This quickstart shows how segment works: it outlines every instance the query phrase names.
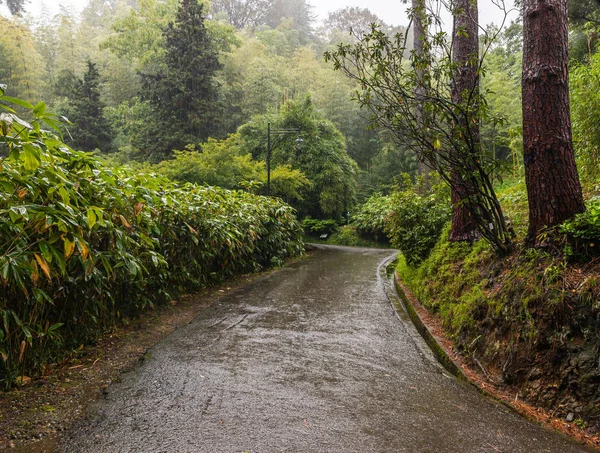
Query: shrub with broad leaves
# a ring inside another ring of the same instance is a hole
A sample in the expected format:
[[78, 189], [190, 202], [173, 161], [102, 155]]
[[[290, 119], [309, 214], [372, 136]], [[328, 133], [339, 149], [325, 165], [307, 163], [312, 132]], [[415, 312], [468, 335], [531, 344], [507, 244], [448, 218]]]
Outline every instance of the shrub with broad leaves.
[[450, 220], [451, 208], [447, 193], [442, 186], [437, 186], [427, 194], [421, 194], [416, 191], [415, 187], [405, 182], [405, 190], [395, 192], [390, 195], [391, 211], [388, 217], [385, 230], [392, 246], [399, 249], [404, 256], [408, 265], [413, 266], [417, 265], [428, 256], [438, 240], [445, 224]]
[[[109, 168], [91, 154], [72, 150], [60, 138], [59, 118], [46, 112], [44, 103], [33, 106], [21, 100], [5, 96], [0, 87], [0, 188], [0, 372], [0, 383], [7, 389], [21, 376], [36, 374], [45, 363], [54, 361], [81, 344], [92, 341], [121, 318], [135, 314], [180, 292], [192, 290], [234, 275], [281, 264], [284, 259], [303, 253], [302, 230], [293, 209], [278, 199], [258, 196], [245, 192], [197, 186], [192, 184], [178, 185], [165, 178], [124, 168]], [[32, 118], [25, 122], [17, 109]], [[43, 127], [51, 127], [56, 133], [46, 131]]]

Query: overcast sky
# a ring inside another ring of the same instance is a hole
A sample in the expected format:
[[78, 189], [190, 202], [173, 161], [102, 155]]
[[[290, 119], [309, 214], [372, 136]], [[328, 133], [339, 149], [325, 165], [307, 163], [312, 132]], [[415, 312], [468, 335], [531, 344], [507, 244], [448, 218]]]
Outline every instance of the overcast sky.
[[[406, 12], [408, 5], [399, 0], [308, 0], [314, 6], [313, 10], [320, 20], [325, 18], [329, 12], [349, 6], [367, 8], [388, 24], [393, 25], [406, 25], [408, 21]], [[59, 5], [62, 5], [68, 9], [75, 12], [80, 12], [89, 0], [29, 0], [27, 10], [34, 14], [40, 14], [42, 10], [42, 4], [49, 14], [53, 14], [59, 11]], [[492, 0], [479, 0], [480, 16], [480, 24], [488, 24], [492, 22], [498, 24], [503, 16], [498, 8], [492, 4]], [[517, 18], [516, 13], [511, 18]], [[509, 0], [511, 6], [513, 0]]]

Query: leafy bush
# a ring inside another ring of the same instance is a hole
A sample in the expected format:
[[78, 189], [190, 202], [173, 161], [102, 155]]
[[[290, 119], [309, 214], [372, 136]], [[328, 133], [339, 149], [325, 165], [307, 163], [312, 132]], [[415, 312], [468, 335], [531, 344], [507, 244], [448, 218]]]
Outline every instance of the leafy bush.
[[[251, 154], [243, 154], [238, 144], [239, 138], [236, 133], [225, 140], [219, 141], [210, 138], [206, 143], [200, 144], [200, 150], [196, 152], [195, 147], [191, 146], [185, 151], [173, 150], [173, 159], [163, 161], [153, 166], [153, 170], [176, 181], [216, 186], [229, 189], [251, 189], [256, 193], [266, 194], [267, 174], [264, 161], [258, 161], [253, 159]], [[271, 170], [271, 194], [281, 198], [288, 203], [296, 205], [301, 202], [311, 185], [304, 173], [287, 165], [280, 165]]]
[[[3, 96], [0, 89], [0, 107], [6, 111], [0, 115], [0, 153], [7, 156], [0, 168], [0, 278], [2, 293], [0, 300], [0, 383], [9, 388], [18, 376], [37, 372], [43, 364], [57, 359], [70, 349], [94, 339], [121, 317], [128, 316], [170, 297], [167, 291], [189, 290], [242, 273], [281, 263], [283, 259], [303, 253], [302, 228], [295, 219], [293, 209], [278, 199], [260, 197], [247, 193], [191, 185], [177, 185], [164, 178], [127, 169], [109, 169], [90, 154], [72, 150], [53, 134], [42, 129], [43, 122], [58, 130], [58, 124], [41, 103], [34, 107], [25, 102]], [[29, 125], [4, 104], [13, 101], [29, 111], [34, 119]]]
[[339, 218], [347, 211], [347, 207], [353, 205], [355, 200], [358, 166], [347, 154], [345, 140], [340, 131], [315, 108], [309, 96], [303, 102], [289, 101], [284, 104], [278, 114], [257, 115], [238, 129], [241, 147], [248, 153], [252, 153], [259, 160], [266, 161], [266, 138], [267, 124], [271, 122], [271, 130], [301, 128], [302, 142], [300, 146], [297, 142], [297, 134], [276, 134], [271, 137], [272, 166], [288, 165], [302, 172], [311, 184], [303, 192], [303, 200], [294, 205], [303, 217], [310, 216], [317, 218]]
[[565, 222], [559, 226], [559, 232], [565, 235], [568, 240], [570, 245], [575, 253], [581, 253], [588, 256], [598, 255], [600, 252], [600, 197], [594, 197], [588, 201], [587, 209], [585, 212], [578, 214], [572, 219]]
[[[292, 166], [283, 164], [278, 166], [271, 171], [271, 194], [281, 198], [286, 202], [294, 206], [300, 204], [304, 199], [308, 191], [311, 187], [311, 183], [302, 171], [292, 168]], [[266, 173], [265, 171], [264, 180], [266, 183]]]
[[260, 180], [264, 171], [264, 162], [253, 160], [250, 154], [240, 154], [239, 148], [236, 143], [236, 135], [222, 141], [211, 139], [206, 143], [200, 145], [200, 150], [196, 152], [194, 148], [183, 151], [173, 151], [173, 159], [162, 161], [154, 167], [157, 172], [177, 181], [218, 186], [229, 189], [241, 189], [247, 182]]
[[305, 234], [309, 236], [320, 236], [324, 234], [330, 235], [334, 233], [338, 228], [338, 221], [331, 219], [322, 220], [314, 219], [310, 217], [306, 217], [302, 222]]
[[362, 205], [354, 216], [353, 223], [356, 228], [357, 232], [363, 236], [373, 238], [377, 240], [387, 239], [386, 230], [385, 232], [387, 219], [392, 210], [392, 198], [379, 193], [373, 195]]
[[398, 248], [404, 256], [408, 265], [412, 266], [416, 265], [426, 258], [435, 245], [445, 224], [449, 221], [451, 212], [450, 203], [445, 194], [439, 190], [427, 195], [421, 195], [416, 192], [413, 186], [407, 185], [406, 190], [395, 192], [390, 196], [391, 212], [388, 218], [385, 230], [392, 246]]
[[600, 106], [600, 55], [593, 55], [588, 64], [576, 64], [570, 72], [570, 76], [573, 134], [573, 142], [576, 154], [579, 171], [585, 181], [596, 182], [600, 173], [600, 125], [597, 119], [597, 113]]
[[343, 225], [334, 233], [328, 238], [327, 243], [332, 244], [346, 246], [353, 246], [375, 248], [385, 247], [386, 245], [376, 241], [366, 238], [359, 234], [354, 225]]

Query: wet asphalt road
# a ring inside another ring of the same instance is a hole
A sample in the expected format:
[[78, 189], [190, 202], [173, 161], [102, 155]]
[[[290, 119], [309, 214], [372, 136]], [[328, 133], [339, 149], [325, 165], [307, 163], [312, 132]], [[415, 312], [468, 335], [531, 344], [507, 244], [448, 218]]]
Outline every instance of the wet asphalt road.
[[125, 375], [92, 410], [88, 419], [63, 439], [62, 452], [189, 452], [232, 453], [329, 452], [333, 453], [442, 452], [557, 452], [562, 453], [590, 451], [519, 417], [501, 405], [482, 397], [475, 389], [457, 380], [440, 367], [411, 324], [397, 317], [388, 300], [389, 284], [379, 267], [394, 254], [390, 251], [334, 247], [321, 248], [309, 257], [226, 296], [188, 325], [154, 347], [140, 368]]

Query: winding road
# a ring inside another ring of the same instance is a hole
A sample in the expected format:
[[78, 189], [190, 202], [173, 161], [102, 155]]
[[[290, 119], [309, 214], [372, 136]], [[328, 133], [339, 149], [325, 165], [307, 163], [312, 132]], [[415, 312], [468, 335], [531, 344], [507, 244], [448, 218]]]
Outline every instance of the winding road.
[[410, 322], [398, 317], [390, 304], [391, 288], [382, 268], [394, 251], [337, 247], [321, 247], [307, 258], [273, 272], [239, 290], [226, 295], [192, 322], [151, 349], [143, 363], [135, 370], [124, 375], [91, 410], [87, 418], [63, 439], [61, 452], [82, 452], [335, 453], [555, 452], [564, 453], [594, 451], [529, 422], [447, 373], [437, 362]]

